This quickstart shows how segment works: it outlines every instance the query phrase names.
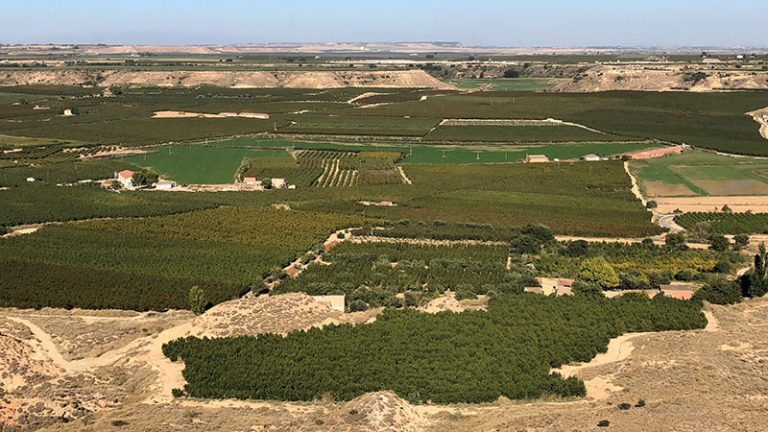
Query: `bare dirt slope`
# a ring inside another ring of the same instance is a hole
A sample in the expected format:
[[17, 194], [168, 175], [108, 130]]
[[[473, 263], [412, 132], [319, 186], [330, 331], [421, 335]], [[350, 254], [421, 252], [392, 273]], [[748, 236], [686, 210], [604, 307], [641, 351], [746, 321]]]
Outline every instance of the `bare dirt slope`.
[[[10, 370], [30, 381], [0, 397], [0, 414], [5, 420], [4, 430], [89, 431], [257, 431], [554, 431], [593, 431], [601, 420], [610, 421], [610, 430], [633, 431], [760, 431], [768, 429], [768, 347], [768, 298], [729, 307], [706, 306], [710, 323], [705, 330], [634, 335], [614, 341], [612, 350], [590, 363], [562, 368], [590, 383], [590, 397], [585, 400], [565, 401], [513, 402], [504, 399], [487, 405], [411, 406], [390, 392], [369, 394], [344, 404], [327, 400], [305, 403], [174, 400], [154, 401], [147, 397], [155, 391], [158, 378], [146, 350], [174, 329], [229, 334], [228, 325], [235, 326], [234, 334], [267, 331], [283, 332], [308, 325], [310, 321], [325, 320], [328, 314], [301, 295], [284, 298], [285, 304], [277, 306], [280, 297], [248, 299], [215, 308], [210, 317], [204, 315], [168, 330], [130, 342], [123, 358], [112, 364], [74, 375], [45, 364], [44, 352], [34, 349], [35, 334], [23, 326], [0, 317], [0, 329], [6, 336], [0, 339], [8, 360], [0, 365], [7, 380]], [[290, 318], [304, 312], [315, 318], [294, 320]], [[18, 311], [3, 310], [0, 316], [18, 315]], [[630, 403], [628, 411], [617, 408], [620, 403]], [[230, 315], [240, 309], [251, 310], [238, 315]], [[144, 317], [124, 317], [139, 322]], [[70, 421], [63, 424], [61, 415]]]
[[684, 79], [686, 73], [690, 71], [678, 66], [640, 66], [622, 65], [618, 66], [603, 65], [591, 67], [573, 80], [566, 81], [558, 85], [557, 90], [568, 92], [588, 92], [618, 90], [658, 91], [682, 90], [699, 91], [750, 89], [768, 89], [768, 72], [734, 71], [720, 71], [700, 70], [707, 75], [705, 79], [695, 83]]
[[102, 87], [119, 86], [146, 87], [194, 87], [206, 85], [221, 87], [240, 88], [332, 88], [355, 87], [378, 88], [424, 88], [447, 89], [453, 87], [420, 70], [404, 71], [337, 71], [315, 72], [213, 71], [125, 71], [51, 70], [49, 71], [11, 71], [0, 75], [0, 86], [47, 85], [68, 85], [72, 86], [93, 85]]

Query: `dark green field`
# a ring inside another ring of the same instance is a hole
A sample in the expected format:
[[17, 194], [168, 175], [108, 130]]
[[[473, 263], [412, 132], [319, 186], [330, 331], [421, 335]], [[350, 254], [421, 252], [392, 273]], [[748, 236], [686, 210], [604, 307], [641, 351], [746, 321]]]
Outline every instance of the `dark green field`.
[[[370, 89], [339, 89], [320, 92], [296, 89], [131, 89], [114, 98], [100, 99], [82, 97], [83, 88], [7, 88], [0, 93], [0, 135], [76, 141], [91, 144], [142, 145], [239, 135], [271, 133], [308, 136], [341, 135], [418, 140], [424, 137], [435, 143], [445, 140], [464, 140], [497, 142], [544, 141], [553, 142], [639, 140], [655, 139], [744, 154], [768, 155], [768, 150], [755, 122], [745, 113], [768, 106], [768, 92], [692, 93], [675, 92], [653, 93], [620, 91], [577, 94], [493, 91], [474, 93], [447, 93], [422, 99], [422, 93], [409, 89], [389, 89], [377, 106], [363, 107], [364, 99], [359, 103], [346, 103]], [[458, 130], [429, 132], [443, 119], [544, 119], [549, 118], [571, 121], [605, 132], [601, 139], [586, 135], [586, 131], [561, 129], [552, 135], [520, 137], [507, 131], [491, 130]], [[195, 112], [262, 112], [271, 115], [269, 120], [235, 118], [221, 119], [152, 119], [153, 112], [168, 109]], [[74, 109], [78, 115], [72, 117], [58, 116], [66, 108]], [[32, 110], [35, 103], [49, 105], [49, 111]], [[74, 99], [60, 100], [56, 94], [74, 94]], [[45, 128], [39, 127], [41, 120], [47, 124]]]

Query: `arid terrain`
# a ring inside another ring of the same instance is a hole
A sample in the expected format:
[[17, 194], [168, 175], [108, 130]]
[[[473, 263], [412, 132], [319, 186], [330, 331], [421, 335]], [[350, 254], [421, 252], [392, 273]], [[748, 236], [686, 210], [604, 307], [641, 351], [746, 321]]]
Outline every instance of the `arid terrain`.
[[[189, 334], [219, 337], [288, 331], [333, 323], [361, 323], [375, 318], [376, 311], [359, 314], [340, 314], [302, 294], [284, 296], [249, 298], [222, 304], [197, 319], [188, 313], [143, 314], [119, 312], [65, 311], [49, 309], [38, 311], [3, 310], [0, 314], [0, 342], [4, 350], [1, 364], [3, 431], [32, 430], [49, 424], [41, 430], [208, 431], [257, 430], [286, 431], [398, 431], [493, 430], [530, 431], [595, 430], [601, 419], [610, 421], [610, 430], [635, 431], [659, 430], [680, 431], [760, 431], [768, 427], [768, 417], [754, 414], [768, 410], [767, 344], [764, 334], [768, 327], [768, 301], [750, 301], [733, 307], [707, 306], [708, 327], [703, 330], [625, 336], [611, 343], [607, 352], [586, 365], [563, 367], [563, 372], [586, 381], [589, 395], [585, 400], [513, 402], [505, 399], [487, 405], [412, 406], [389, 392], [369, 394], [345, 404], [325, 399], [310, 403], [172, 400], [169, 390], [179, 384], [181, 365], [172, 364], [159, 353], [160, 342]], [[443, 306], [452, 310], [462, 310], [454, 299], [436, 301], [425, 308], [430, 311]], [[631, 404], [628, 410], [619, 409], [621, 403]]]
[[60, 71], [17, 71], [0, 74], [0, 86], [49, 85], [67, 85], [72, 86], [97, 85], [101, 87], [120, 86], [145, 87], [185, 87], [210, 86], [240, 88], [314, 88], [318, 89], [351, 87], [392, 88], [452, 88], [448, 84], [440, 82], [422, 71], [358, 72], [353, 71], [345, 72], [271, 72], [251, 71], [247, 72], [225, 71], [120, 71], [112, 70], [98, 71], [76, 70], [62, 70]]

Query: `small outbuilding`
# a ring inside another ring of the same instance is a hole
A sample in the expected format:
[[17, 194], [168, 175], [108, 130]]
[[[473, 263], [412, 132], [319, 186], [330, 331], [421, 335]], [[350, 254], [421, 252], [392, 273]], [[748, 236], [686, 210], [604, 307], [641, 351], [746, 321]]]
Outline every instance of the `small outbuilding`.
[[272, 178], [271, 181], [272, 188], [277, 189], [283, 189], [288, 187], [286, 180], [283, 178]]
[[545, 155], [527, 155], [526, 158], [526, 163], [532, 164], [539, 163], [548, 163], [550, 162], [549, 158]]
[[177, 186], [176, 182], [171, 181], [167, 180], [159, 180], [154, 186], [156, 190], [171, 190]]
[[245, 177], [243, 180], [243, 185], [251, 187], [260, 187], [262, 184], [262, 182], [256, 179], [258, 178], [254, 177]]
[[601, 160], [601, 157], [595, 154], [588, 154], [584, 156], [583, 155], [582, 160], [589, 162], [596, 162]]

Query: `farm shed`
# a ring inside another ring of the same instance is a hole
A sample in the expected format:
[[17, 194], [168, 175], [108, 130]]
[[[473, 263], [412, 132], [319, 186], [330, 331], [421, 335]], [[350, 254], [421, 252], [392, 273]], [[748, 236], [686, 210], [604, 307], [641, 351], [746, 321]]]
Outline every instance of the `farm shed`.
[[539, 294], [547, 296], [553, 295], [558, 296], [569, 296], [573, 295], [573, 285], [575, 281], [572, 279], [537, 277], [536, 279], [540, 285], [540, 287], [532, 288], [526, 288], [524, 291]]
[[600, 161], [601, 159], [601, 157], [595, 154], [588, 154], [582, 157], [582, 159], [585, 161], [592, 162]]
[[253, 177], [245, 177], [243, 180], [243, 184], [247, 186], [251, 186], [256, 187], [261, 186], [261, 181], [257, 180], [257, 178]]
[[548, 163], [550, 162], [549, 158], [545, 155], [527, 155], [526, 158], [526, 163]]
[[287, 183], [285, 179], [283, 178], [272, 178], [271, 180], [271, 184], [274, 189], [282, 189], [287, 188]]
[[160, 180], [162, 181], [158, 181], [155, 185], [155, 189], [158, 190], [169, 190], [173, 189], [177, 185], [175, 182], [166, 180]]

